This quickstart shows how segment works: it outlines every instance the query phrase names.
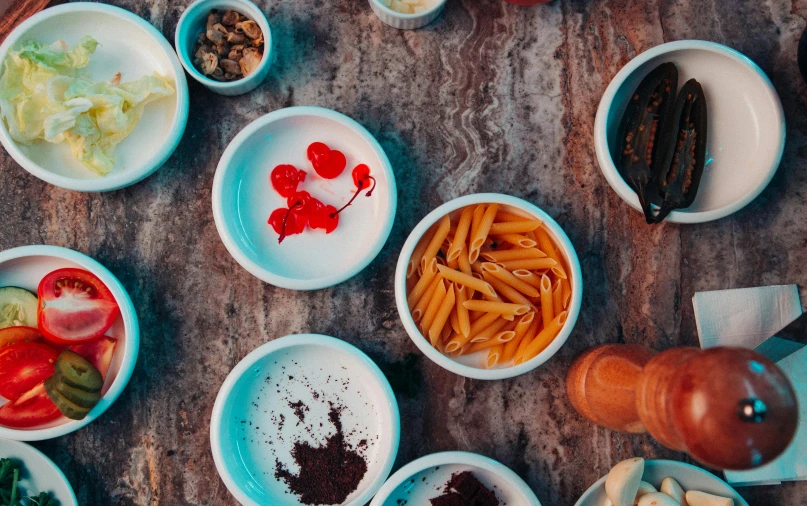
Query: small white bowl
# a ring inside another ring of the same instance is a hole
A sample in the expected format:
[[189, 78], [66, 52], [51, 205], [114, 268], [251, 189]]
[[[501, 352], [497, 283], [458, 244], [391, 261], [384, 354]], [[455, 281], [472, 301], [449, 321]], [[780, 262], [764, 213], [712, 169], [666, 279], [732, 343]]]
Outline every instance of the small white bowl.
[[[388, 381], [375, 363], [360, 350], [342, 340], [322, 335], [305, 334], [285, 336], [260, 346], [238, 363], [225, 380], [217, 396], [212, 413], [210, 438], [215, 465], [228, 490], [245, 506], [295, 506], [301, 503], [284, 482], [274, 477], [276, 459], [293, 473], [299, 472], [290, 455], [296, 441], [306, 441], [317, 446], [335, 432], [328, 418], [329, 401], [343, 408], [340, 417], [347, 444], [354, 448], [362, 447], [368, 470], [357, 489], [346, 498], [342, 506], [363, 506], [376, 493], [389, 475], [397, 454], [400, 436], [400, 417], [397, 402]], [[290, 404], [303, 402], [304, 419], [300, 419]]]
[[638, 197], [622, 178], [613, 161], [618, 127], [629, 99], [642, 79], [662, 62], [676, 63], [679, 75], [679, 88], [691, 77], [701, 82], [707, 101], [708, 130], [707, 135], [707, 163], [694, 204], [688, 208], [671, 212], [666, 220], [675, 223], [700, 223], [723, 218], [741, 209], [757, 197], [769, 183], [777, 169], [783, 153], [785, 138], [785, 120], [780, 100], [770, 80], [754, 62], [735, 50], [713, 42], [690, 40], [663, 44], [644, 52], [629, 62], [614, 78], [605, 91], [597, 112], [594, 128], [594, 142], [599, 165], [608, 182], [621, 198], [635, 209], [641, 211]]
[[62, 471], [45, 455], [37, 449], [27, 444], [11, 440], [0, 439], [0, 458], [9, 458], [22, 464], [22, 473], [20, 477], [19, 485], [26, 496], [31, 496], [43, 492], [50, 492], [60, 506], [78, 506], [77, 499], [69, 482]]
[[[730, 498], [734, 500], [734, 506], [748, 506], [748, 504], [735, 490], [722, 480], [713, 474], [701, 468], [682, 462], [667, 460], [647, 460], [645, 464], [645, 471], [642, 479], [658, 489], [665, 478], [672, 477], [680, 484], [684, 491], [697, 490], [711, 494]], [[606, 475], [593, 484], [580, 498], [574, 506], [605, 506], [607, 498], [605, 488]]]
[[400, 13], [391, 9], [380, 2], [380, 0], [369, 0], [371, 8], [378, 18], [383, 22], [388, 25], [398, 29], [414, 30], [426, 26], [435, 20], [443, 12], [447, 0], [438, 0], [434, 6], [424, 12], [415, 14], [408, 14]]
[[406, 465], [393, 474], [376, 495], [370, 506], [428, 505], [430, 500], [444, 493], [445, 486], [453, 474], [469, 470], [480, 482], [495, 493], [502, 504], [513, 506], [541, 506], [539, 500], [526, 483], [514, 472], [499, 462], [484, 456], [468, 452], [455, 451], [431, 454], [420, 458]]
[[156, 71], [174, 80], [176, 93], [147, 105], [140, 120], [129, 136], [118, 145], [115, 151], [116, 162], [111, 172], [104, 176], [99, 176], [76, 160], [66, 143], [54, 144], [41, 141], [26, 146], [11, 139], [4, 122], [0, 120], [0, 141], [15, 161], [33, 175], [53, 185], [72, 190], [86, 192], [112, 191], [137, 183], [150, 175], [164, 164], [177, 147], [184, 132], [188, 115], [188, 90], [185, 75], [173, 49], [161, 33], [143, 19], [121, 8], [96, 3], [78, 2], [50, 7], [32, 16], [16, 28], [0, 46], [0, 61], [4, 61], [9, 50], [30, 39], [48, 43], [62, 39], [71, 47], [87, 34], [94, 37], [100, 44], [90, 61], [89, 69], [93, 80], [109, 79], [117, 72], [122, 73], [122, 81], [131, 81]]
[[[111, 291], [120, 309], [120, 315], [106, 335], [116, 339], [117, 343], [103, 389], [103, 397], [83, 420], [72, 420], [62, 417], [43, 425], [26, 429], [17, 429], [0, 426], [0, 438], [22, 441], [34, 441], [55, 438], [75, 431], [87, 425], [103, 414], [117, 399], [130, 379], [137, 359], [140, 338], [138, 321], [131, 299], [121, 283], [109, 270], [93, 259], [83, 254], [66, 248], [42, 245], [34, 245], [15, 248], [0, 252], [0, 287], [16, 286], [36, 293], [39, 283], [43, 277], [54, 270], [68, 267], [85, 269], [98, 277]], [[0, 399], [2, 405], [7, 401]]]
[[[396, 212], [397, 198], [395, 178], [388, 158], [374, 137], [357, 122], [335, 111], [316, 107], [292, 107], [272, 112], [250, 123], [229, 144], [219, 162], [213, 182], [213, 214], [219, 234], [227, 249], [237, 262], [258, 278], [276, 286], [298, 290], [320, 289], [340, 283], [360, 272], [376, 257], [389, 236]], [[301, 234], [290, 236], [278, 245], [278, 234], [266, 223], [273, 210], [287, 206], [287, 201], [271, 187], [270, 172], [278, 164], [290, 164], [307, 172], [306, 180], [297, 188], [338, 208], [347, 202], [356, 190], [351, 177], [352, 168], [361, 163], [367, 164], [378, 183], [370, 198], [361, 195], [341, 214], [338, 228], [330, 234], [308, 228]], [[327, 180], [319, 177], [311, 167], [306, 154], [309, 144], [318, 141], [343, 152], [347, 159], [347, 167], [338, 178]]]
[[[178, 22], [175, 34], [175, 45], [181, 64], [194, 79], [215, 93], [227, 96], [233, 96], [247, 93], [253, 90], [263, 82], [269, 73], [273, 56], [273, 41], [270, 28], [266, 17], [259, 7], [247, 0], [196, 0], [187, 7]], [[237, 11], [257, 23], [264, 34], [264, 52], [262, 60], [253, 73], [241, 79], [229, 82], [220, 82], [204, 76], [194, 65], [192, 55], [196, 41], [200, 33], [205, 30], [207, 18], [212, 9]]]
[[[421, 220], [413, 230], [402, 248], [396, 268], [394, 285], [397, 308], [403, 324], [410, 338], [425, 355], [440, 366], [461, 376], [484, 380], [496, 380], [514, 377], [533, 370], [551, 358], [565, 343], [572, 331], [578, 318], [582, 302], [583, 283], [580, 263], [571, 241], [560, 226], [545, 212], [533, 204], [513, 196], [494, 193], [484, 193], [464, 196], [450, 201], [438, 207]], [[443, 354], [434, 348], [422, 334], [412, 316], [407, 303], [406, 272], [408, 263], [416, 246], [420, 239], [432, 225], [445, 216], [464, 207], [482, 203], [498, 203], [503, 210], [542, 220], [561, 249], [563, 257], [567, 260], [570, 270], [567, 274], [571, 280], [572, 296], [567, 312], [569, 317], [558, 335], [549, 346], [532, 359], [517, 365], [499, 365], [490, 369], [486, 369], [481, 358], [481, 352], [467, 356], [451, 357]]]

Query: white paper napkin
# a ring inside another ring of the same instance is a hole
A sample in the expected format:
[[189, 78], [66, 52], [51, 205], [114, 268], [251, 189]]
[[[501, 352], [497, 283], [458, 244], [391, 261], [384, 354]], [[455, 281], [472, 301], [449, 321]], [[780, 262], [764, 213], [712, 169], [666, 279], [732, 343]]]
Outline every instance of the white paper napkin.
[[[797, 285], [781, 285], [764, 287], [704, 292], [697, 292], [693, 298], [694, 311], [701, 347], [706, 348], [721, 345], [754, 348], [798, 317], [802, 312]], [[807, 480], [807, 346], [777, 363], [791, 381], [797, 393], [800, 411], [799, 427], [793, 442], [782, 455], [770, 463], [751, 471], [725, 472], [726, 480], [735, 486], [773, 484], [791, 480]]]

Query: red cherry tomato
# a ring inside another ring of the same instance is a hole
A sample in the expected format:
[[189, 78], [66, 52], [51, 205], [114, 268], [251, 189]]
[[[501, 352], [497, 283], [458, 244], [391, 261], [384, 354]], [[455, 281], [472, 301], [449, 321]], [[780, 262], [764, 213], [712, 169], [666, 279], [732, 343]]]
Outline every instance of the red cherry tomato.
[[339, 216], [335, 207], [331, 205], [325, 205], [309, 218], [309, 227], [316, 229], [324, 229], [328, 235], [337, 228], [339, 221]]
[[111, 363], [117, 342], [114, 338], [104, 336], [93, 341], [69, 346], [68, 348], [88, 360], [101, 374], [105, 379]]
[[104, 334], [112, 325], [121, 312], [111, 292], [98, 277], [86, 270], [74, 268], [66, 268], [51, 272], [42, 279], [38, 288], [39, 305], [38, 318], [38, 328], [46, 339], [59, 344], [74, 344], [93, 340]]
[[0, 425], [15, 428], [27, 428], [41, 425], [59, 418], [61, 414], [58, 409], [48, 396], [42, 382], [21, 395], [15, 400], [7, 403], [0, 408]]
[[294, 194], [297, 190], [298, 185], [305, 180], [307, 173], [297, 169], [292, 165], [285, 164], [276, 166], [272, 171], [270, 178], [272, 186], [282, 197], [288, 197]]
[[0, 329], [0, 348], [13, 344], [23, 342], [31, 342], [38, 341], [42, 339], [40, 332], [36, 328], [24, 326], [13, 326]]
[[310, 145], [307, 151], [308, 158], [317, 174], [326, 179], [332, 179], [338, 177], [344, 170], [347, 163], [345, 155], [341, 152], [337, 150], [331, 150], [325, 143], [315, 142]]
[[22, 394], [54, 374], [54, 365], [59, 353], [56, 349], [46, 344], [33, 342], [20, 342], [0, 349], [0, 396], [10, 400], [15, 400]]

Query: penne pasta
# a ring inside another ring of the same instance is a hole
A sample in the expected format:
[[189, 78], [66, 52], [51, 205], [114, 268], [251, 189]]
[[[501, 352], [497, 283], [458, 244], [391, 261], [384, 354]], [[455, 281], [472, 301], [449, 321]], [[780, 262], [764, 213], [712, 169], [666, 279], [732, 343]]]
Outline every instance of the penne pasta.
[[541, 276], [531, 271], [524, 269], [517, 269], [512, 271], [512, 274], [519, 279], [530, 285], [534, 287], [540, 291], [541, 281]]
[[438, 274], [433, 280], [429, 287], [420, 299], [415, 307], [412, 311], [412, 317], [416, 323], [420, 322], [427, 307], [433, 296], [438, 284], [443, 278]]
[[504, 345], [500, 344], [500, 345], [490, 349], [486, 361], [486, 367], [489, 368], [493, 367], [497, 363], [498, 363], [502, 353]]
[[504, 315], [511, 315], [520, 316], [525, 314], [529, 311], [530, 307], [529, 305], [525, 305], [509, 303], [478, 300], [468, 300], [462, 304], [464, 308], [468, 310], [489, 312]]
[[421, 331], [424, 335], [428, 335], [428, 331], [431, 327], [437, 313], [441, 306], [443, 300], [446, 296], [446, 288], [444, 279], [439, 279], [436, 289], [424, 312], [421, 324]]
[[510, 260], [517, 260], [535, 258], [546, 258], [547, 256], [544, 252], [536, 248], [513, 248], [515, 249], [491, 251], [481, 253], [482, 258], [490, 262], [500, 262]]
[[447, 260], [445, 264], [448, 267], [452, 269], [457, 270], [459, 269], [459, 260], [460, 259], [456, 258], [452, 260]]
[[522, 248], [533, 248], [538, 244], [533, 240], [526, 236], [521, 234], [511, 233], [502, 234], [496, 235], [497, 239]]
[[544, 227], [539, 227], [533, 231], [534, 234], [541, 250], [545, 252], [548, 256], [556, 260], [558, 260], [554, 245]]
[[535, 319], [536, 314], [533, 312], [529, 312], [521, 317], [514, 328], [514, 338], [506, 343], [501, 356], [501, 362], [508, 362], [513, 359], [520, 344], [529, 330]]
[[446, 216], [439, 222], [434, 235], [431, 239], [423, 255], [422, 261], [428, 263], [433, 257], [434, 259], [442, 246], [449, 232], [450, 226], [450, 220], [448, 216]]
[[558, 334], [565, 323], [567, 316], [567, 312], [563, 311], [542, 330], [541, 330], [525, 349], [522, 358], [523, 362], [529, 361], [549, 346], [554, 339]]
[[407, 266], [407, 278], [411, 277], [420, 267], [422, 258], [436, 230], [436, 226], [431, 226], [417, 244], [414, 250]]
[[493, 339], [491, 339], [486, 341], [474, 343], [466, 347], [461, 351], [461, 355], [467, 355], [475, 353], [480, 351], [487, 350], [491, 348], [496, 347], [503, 344]]
[[[457, 303], [451, 312], [449, 319], [449, 324], [450, 322], [449, 328], [451, 328], [453, 332], [457, 333], [461, 332], [459, 325], [459, 322], [457, 314], [457, 309], [460, 304], [458, 300]], [[456, 297], [456, 288], [455, 290], [455, 299]]]
[[533, 217], [527, 217], [512, 213], [502, 210], [498, 210], [496, 217], [496, 222], [518, 222], [527, 220], [534, 219]]
[[533, 270], [539, 270], [550, 269], [559, 265], [554, 259], [548, 258], [533, 258], [531, 259], [522, 259], [501, 261], [500, 264], [506, 269], [511, 271], [520, 269]]
[[423, 273], [414, 287], [407, 297], [407, 302], [411, 311], [415, 307], [438, 272], [436, 259], [432, 259], [423, 270]]
[[549, 322], [553, 320], [554, 316], [554, 305], [551, 282], [547, 275], [543, 275], [541, 281], [540, 295], [541, 299], [542, 321], [545, 322]]
[[462, 252], [466, 242], [470, 228], [473, 215], [473, 209], [470, 207], [465, 207], [462, 212], [457, 226], [457, 230], [454, 236], [452, 247], [448, 250], [447, 259], [450, 261], [457, 260]]
[[438, 264], [437, 268], [444, 278], [452, 282], [457, 283], [485, 294], [492, 296], [496, 296], [495, 290], [487, 282], [453, 269]]
[[472, 272], [471, 264], [468, 257], [467, 248], [464, 244], [462, 251], [458, 259], [458, 265], [460, 271], [467, 275], [471, 275], [473, 271]]
[[563, 311], [562, 294], [562, 287], [561, 280], [557, 280], [554, 284], [552, 289], [553, 297], [553, 314], [559, 314]]
[[567, 275], [564, 268], [563, 267], [560, 263], [557, 264], [552, 266], [550, 270], [554, 274], [559, 278], [562, 279], [568, 279]]
[[496, 235], [509, 234], [513, 233], [518, 234], [530, 232], [541, 226], [543, 222], [540, 220], [523, 220], [521, 221], [513, 221], [493, 223], [490, 230], [490, 235]]
[[455, 304], [455, 294], [452, 283], [449, 283], [446, 289], [446, 293], [428, 330], [429, 339], [434, 347], [441, 338], [442, 332]]
[[469, 260], [473, 263], [478, 257], [482, 246], [488, 237], [489, 232], [495, 218], [498, 208], [498, 204], [493, 203], [485, 211], [481, 219], [477, 229], [470, 239], [469, 254]]
[[473, 343], [490, 340], [496, 334], [506, 325], [510, 322], [501, 318], [499, 318], [470, 338], [470, 342]]
[[539, 295], [539, 290], [525, 282], [519, 279], [499, 264], [489, 263], [483, 263], [482, 266], [483, 272], [487, 272], [498, 279], [502, 281], [526, 296], [534, 297]]
[[485, 211], [485, 207], [483, 204], [479, 204], [473, 209], [472, 216], [472, 223], [470, 231], [470, 237], [476, 236], [478, 229]]
[[562, 298], [563, 303], [562, 304], [563, 309], [567, 309], [568, 306], [571, 300], [571, 296], [572, 294], [571, 289], [571, 285], [567, 279], [562, 279], [561, 281], [562, 289], [563, 293]]
[[522, 339], [513, 358], [515, 365], [519, 364], [522, 362], [525, 349], [538, 333], [540, 328], [541, 320], [537, 313], [536, 316], [529, 328]]
[[445, 325], [441, 334], [440, 340], [439, 341], [440, 345], [444, 348], [445, 343], [448, 339], [453, 333], [454, 332], [450, 325]]
[[471, 326], [470, 321], [470, 312], [462, 305], [468, 298], [468, 293], [470, 289], [462, 285], [455, 285], [457, 308], [458, 333], [459, 333], [467, 337], [470, 333]]
[[494, 322], [500, 319], [499, 315], [488, 313], [475, 320], [471, 325], [470, 331], [468, 336], [464, 336], [460, 334], [454, 334], [446, 346], [446, 351], [450, 353], [458, 350], [467, 344], [470, 340], [472, 336], [477, 334], [482, 330]]
[[513, 303], [532, 306], [529, 300], [522, 294], [509, 285], [488, 273], [484, 273], [483, 277], [501, 296]]

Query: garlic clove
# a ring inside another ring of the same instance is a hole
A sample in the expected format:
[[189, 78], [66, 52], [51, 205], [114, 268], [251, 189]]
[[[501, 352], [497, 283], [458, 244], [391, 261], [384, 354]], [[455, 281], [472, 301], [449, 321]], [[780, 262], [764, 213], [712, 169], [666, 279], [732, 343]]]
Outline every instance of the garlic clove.
[[644, 458], [636, 458], [628, 459], [618, 463], [610, 470], [606, 478], [605, 485], [606, 493], [614, 506], [633, 506], [639, 487], [644, 470]]
[[634, 506], [638, 504], [640, 498], [645, 495], [658, 492], [656, 488], [651, 484], [645, 481], [641, 481], [638, 488], [637, 493], [634, 499]]
[[732, 499], [714, 495], [698, 491], [687, 491], [685, 496], [688, 506], [733, 506], [733, 501]]
[[638, 506], [679, 506], [679, 503], [666, 494], [659, 492], [654, 492], [652, 493], [646, 494], [641, 497], [638, 503]]
[[671, 477], [663, 479], [661, 486], [661, 491], [675, 500], [682, 506], [688, 506], [685, 496], [685, 492], [677, 481]]

